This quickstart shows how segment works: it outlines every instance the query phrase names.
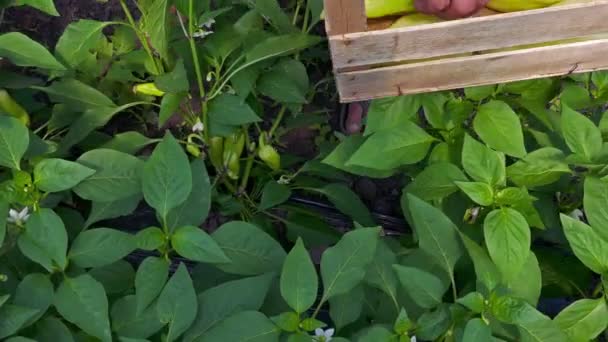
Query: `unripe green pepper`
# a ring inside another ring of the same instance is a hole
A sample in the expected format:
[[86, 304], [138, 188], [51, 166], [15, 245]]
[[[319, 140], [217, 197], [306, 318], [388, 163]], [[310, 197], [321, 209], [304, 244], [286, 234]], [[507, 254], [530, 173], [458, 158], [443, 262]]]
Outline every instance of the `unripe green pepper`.
[[209, 152], [209, 157], [212, 164], [217, 170], [221, 170], [223, 167], [223, 161], [224, 141], [224, 137], [211, 137], [209, 142], [209, 146], [208, 148]]
[[271, 169], [275, 171], [280, 169], [281, 165], [280, 155], [278, 153], [275, 148], [270, 145], [266, 144], [265, 132], [259, 138], [258, 157], [268, 165]]
[[245, 137], [244, 133], [240, 132], [232, 135], [225, 140], [224, 144], [223, 159], [223, 163], [227, 171], [228, 176], [232, 179], [236, 180], [239, 178], [240, 168], [240, 157], [244, 149], [245, 143]]
[[149, 95], [154, 96], [160, 97], [165, 95], [165, 92], [157, 88], [157, 86], [153, 83], [152, 82], [148, 83], [138, 84], [133, 87], [133, 92], [137, 94]]
[[0, 112], [3, 112], [17, 119], [22, 122], [26, 126], [30, 126], [30, 119], [29, 115], [25, 109], [20, 105], [4, 90], [0, 88]]

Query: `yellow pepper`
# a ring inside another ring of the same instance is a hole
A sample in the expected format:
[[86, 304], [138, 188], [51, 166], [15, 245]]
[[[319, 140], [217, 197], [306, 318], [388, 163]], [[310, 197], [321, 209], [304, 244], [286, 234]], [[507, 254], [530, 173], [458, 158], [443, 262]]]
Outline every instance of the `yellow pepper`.
[[149, 95], [154, 96], [160, 97], [164, 95], [166, 93], [165, 92], [157, 88], [157, 86], [153, 83], [152, 82], [148, 83], [138, 84], [133, 87], [133, 92], [137, 94]]
[[0, 111], [13, 117], [17, 119], [21, 122], [26, 126], [30, 126], [30, 119], [29, 115], [25, 109], [20, 105], [4, 90], [0, 88]]

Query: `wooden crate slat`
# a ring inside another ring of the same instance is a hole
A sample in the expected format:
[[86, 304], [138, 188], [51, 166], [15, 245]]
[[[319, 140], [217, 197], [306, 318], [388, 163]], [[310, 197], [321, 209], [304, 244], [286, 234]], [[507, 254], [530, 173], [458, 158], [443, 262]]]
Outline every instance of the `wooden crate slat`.
[[326, 20], [326, 28], [328, 35], [332, 35], [366, 31], [367, 21], [365, 10], [365, 4], [364, 0], [324, 0], [324, 4]]
[[[399, 61], [423, 59], [469, 52], [473, 52], [574, 38], [608, 32], [608, 0], [598, 0], [591, 3], [577, 4], [551, 7], [542, 9], [466, 19], [399, 29], [332, 35], [330, 39], [334, 68], [339, 71]], [[326, 4], [344, 1], [354, 4], [359, 1], [347, 0], [326, 0]]]
[[359, 71], [337, 73], [336, 80], [342, 102], [351, 102], [376, 98], [453, 89], [471, 86], [485, 85], [530, 79], [593, 71], [601, 69], [608, 69], [608, 39], [597, 40], [481, 55], [466, 57], [450, 58], [439, 60]]

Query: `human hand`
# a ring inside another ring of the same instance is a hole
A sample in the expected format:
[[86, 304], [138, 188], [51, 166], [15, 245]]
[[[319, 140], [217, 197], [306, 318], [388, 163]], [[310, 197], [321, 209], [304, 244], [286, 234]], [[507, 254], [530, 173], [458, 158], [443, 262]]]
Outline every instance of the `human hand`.
[[474, 14], [485, 6], [489, 0], [416, 0], [415, 4], [418, 11], [424, 13], [438, 16], [445, 19], [454, 19], [467, 17]]

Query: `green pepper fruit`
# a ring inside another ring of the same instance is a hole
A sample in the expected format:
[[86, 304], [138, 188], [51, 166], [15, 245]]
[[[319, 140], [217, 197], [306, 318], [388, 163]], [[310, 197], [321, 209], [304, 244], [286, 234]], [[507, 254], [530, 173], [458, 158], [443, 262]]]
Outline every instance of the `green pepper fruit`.
[[266, 133], [262, 133], [259, 138], [258, 157], [268, 165], [272, 170], [276, 171], [280, 169], [281, 165], [280, 155], [278, 153], [275, 148], [270, 145], [266, 144]]
[[30, 123], [30, 119], [29, 115], [25, 109], [20, 105], [4, 90], [0, 88], [0, 112], [3, 112], [17, 119], [25, 125], [29, 127]]
[[224, 142], [224, 138], [220, 137], [211, 137], [209, 143], [209, 157], [212, 164], [217, 170], [221, 170], [223, 167], [223, 160]]
[[231, 179], [238, 180], [240, 171], [240, 157], [244, 149], [245, 143], [245, 136], [242, 132], [234, 134], [225, 140], [224, 145], [223, 158], [223, 162], [226, 169], [228, 175]]
[[157, 86], [153, 83], [145, 83], [143, 84], [138, 84], [133, 87], [133, 92], [137, 94], [149, 95], [154, 96], [160, 97], [165, 95], [165, 92], [157, 88]]

